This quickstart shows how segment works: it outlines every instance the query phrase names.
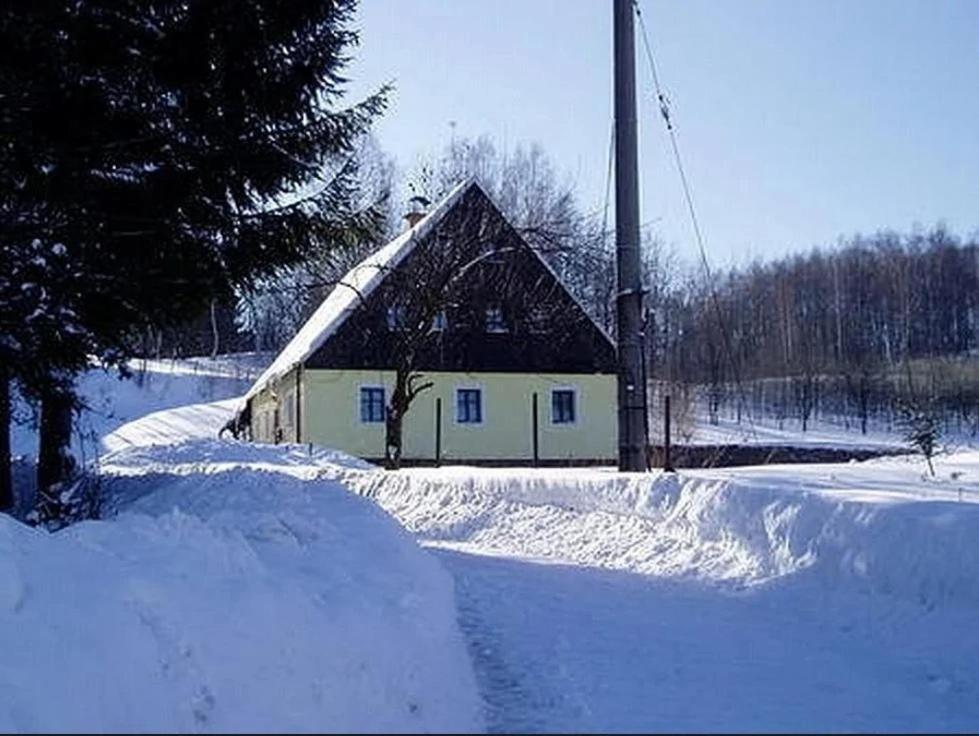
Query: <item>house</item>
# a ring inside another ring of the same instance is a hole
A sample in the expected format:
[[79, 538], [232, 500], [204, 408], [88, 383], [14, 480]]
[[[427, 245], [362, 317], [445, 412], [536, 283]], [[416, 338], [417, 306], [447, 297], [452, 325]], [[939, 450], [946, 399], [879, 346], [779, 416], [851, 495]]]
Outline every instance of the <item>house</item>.
[[615, 346], [607, 334], [591, 319], [540, 254], [529, 246], [475, 181], [463, 182], [426, 213], [409, 219], [408, 229], [358, 265], [343, 278], [245, 396], [239, 420], [253, 441], [310, 443], [332, 447], [376, 462], [395, 454], [407, 463], [544, 464], [614, 463], [617, 448]]

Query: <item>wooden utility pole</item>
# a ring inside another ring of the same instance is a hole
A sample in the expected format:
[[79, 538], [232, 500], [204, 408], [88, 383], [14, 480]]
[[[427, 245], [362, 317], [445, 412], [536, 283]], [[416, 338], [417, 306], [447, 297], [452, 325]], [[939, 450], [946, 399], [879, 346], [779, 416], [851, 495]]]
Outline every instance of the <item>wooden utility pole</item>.
[[615, 178], [615, 221], [617, 268], [617, 319], [619, 471], [642, 471], [647, 469], [646, 392], [642, 368], [643, 337], [642, 332], [642, 297], [639, 220], [634, 17], [633, 0], [614, 0], [614, 60]]

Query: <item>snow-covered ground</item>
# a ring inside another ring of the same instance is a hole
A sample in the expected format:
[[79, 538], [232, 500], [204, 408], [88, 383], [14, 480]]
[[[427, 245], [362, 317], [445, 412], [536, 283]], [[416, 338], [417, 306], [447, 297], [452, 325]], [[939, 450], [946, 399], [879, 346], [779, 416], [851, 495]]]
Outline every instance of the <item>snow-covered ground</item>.
[[346, 481], [371, 496], [429, 544], [463, 550], [600, 567], [743, 586], [803, 572], [833, 586], [886, 586], [888, 593], [929, 599], [935, 595], [966, 596], [979, 606], [979, 548], [969, 540], [979, 533], [979, 452], [969, 451], [943, 458], [937, 462], [938, 476], [932, 479], [918, 458], [899, 457], [836, 465], [784, 465], [681, 472], [677, 474], [622, 474], [602, 469], [408, 469], [395, 474], [372, 471]]
[[[104, 520], [82, 522], [52, 535], [0, 516], [0, 732], [16, 732], [471, 731], [484, 728], [474, 673], [457, 620], [452, 579], [443, 567], [382, 510], [327, 476], [365, 468], [364, 463], [340, 454], [219, 441], [214, 435], [230, 411], [228, 401], [157, 411], [120, 427], [111, 392], [104, 393], [108, 410], [96, 416], [114, 430], [100, 437]], [[169, 386], [184, 398], [199, 398], [194, 380], [212, 384], [213, 374], [165, 377], [166, 366], [146, 388], [145, 408], [152, 409], [176, 400], [162, 386]], [[140, 392], [130, 384], [120, 396], [122, 406], [137, 413]]]
[[[739, 421], [735, 412], [729, 410], [719, 414], [716, 423], [711, 423], [706, 406], [701, 402], [696, 405], [696, 412], [689, 428], [680, 427], [673, 430], [673, 442], [700, 445], [734, 444], [765, 445], [818, 448], [850, 448], [891, 449], [908, 447], [899, 426], [873, 417], [868, 423], [867, 434], [862, 433], [857, 417], [815, 416], [808, 422], [806, 431], [802, 430], [801, 420], [793, 417], [780, 419], [774, 416], [756, 413], [744, 413]], [[943, 432], [941, 443], [949, 449], [979, 447], [979, 438], [968, 426], [958, 426], [952, 421], [947, 432]], [[653, 442], [659, 442], [662, 438], [661, 416], [654, 409], [651, 427]]]
[[[743, 417], [740, 423], [735, 417], [720, 416], [716, 424], [710, 422], [705, 411], [697, 415], [689, 440], [689, 444], [730, 444], [781, 445], [798, 447], [887, 448], [902, 447], [906, 444], [898, 431], [876, 426], [869, 428], [866, 434], [861, 433], [858, 424], [854, 422], [849, 426], [833, 421], [814, 419], [803, 433], [800, 422], [793, 419], [780, 422], [776, 418], [763, 416]], [[674, 437], [675, 442], [687, 441], [682, 437]]]
[[363, 472], [346, 480], [389, 510], [433, 549], [455, 576], [461, 619], [482, 686], [490, 728], [505, 731], [975, 730], [979, 723], [979, 546], [979, 452], [964, 452], [938, 461], [939, 478], [929, 478], [922, 462], [907, 457], [841, 465], [741, 468], [646, 476], [591, 470], [416, 469], [393, 474]]
[[[51, 538], [9, 523], [0, 525], [0, 623], [8, 633], [26, 619], [27, 643], [10, 645], [21, 659], [0, 662], [0, 683], [19, 687], [18, 700], [0, 701], [0, 728], [128, 727], [136, 722], [177, 730], [274, 728], [548, 731], [977, 731], [979, 717], [979, 451], [961, 450], [938, 458], [933, 479], [918, 458], [898, 457], [838, 465], [794, 465], [626, 475], [606, 469], [412, 469], [389, 474], [333, 451], [223, 443], [212, 437], [229, 415], [231, 403], [219, 402], [154, 412], [103, 435], [103, 469], [111, 521], [81, 524]], [[17, 678], [31, 651], [41, 651], [42, 683], [65, 659], [53, 643], [70, 635], [80, 641], [64, 675], [73, 694], [63, 719], [38, 716], [43, 687]], [[418, 550], [368, 499], [390, 513], [429, 550]], [[91, 596], [91, 579], [103, 581], [104, 596]], [[109, 685], [89, 676], [96, 667], [109, 673]]]
[[[123, 444], [104, 440], [115, 430], [150, 413], [189, 405], [231, 399], [243, 394], [268, 363], [270, 356], [264, 353], [245, 353], [211, 358], [192, 358], [173, 360], [132, 360], [128, 366], [132, 374], [131, 378], [121, 378], [117, 372], [93, 367], [80, 378], [77, 389], [87, 406], [81, 414], [73, 443], [76, 454], [87, 460], [107, 450], [118, 449], [126, 444], [125, 438], [120, 438]], [[18, 402], [15, 411], [19, 418], [29, 420], [14, 426], [11, 438], [13, 455], [37, 456], [37, 435], [28, 406]], [[188, 424], [184, 428], [193, 432]]]

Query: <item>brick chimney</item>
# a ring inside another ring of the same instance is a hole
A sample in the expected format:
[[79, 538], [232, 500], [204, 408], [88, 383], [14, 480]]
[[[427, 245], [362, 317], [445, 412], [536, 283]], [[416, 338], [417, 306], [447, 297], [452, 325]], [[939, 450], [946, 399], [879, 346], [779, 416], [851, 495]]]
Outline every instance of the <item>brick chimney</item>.
[[403, 216], [408, 224], [407, 226], [409, 229], [415, 226], [419, 221], [425, 217], [426, 213], [412, 211], [407, 213]]
[[409, 229], [414, 227], [422, 219], [426, 216], [430, 201], [423, 196], [416, 195], [410, 198], [409, 203], [410, 210], [404, 215], [404, 219], [407, 221]]

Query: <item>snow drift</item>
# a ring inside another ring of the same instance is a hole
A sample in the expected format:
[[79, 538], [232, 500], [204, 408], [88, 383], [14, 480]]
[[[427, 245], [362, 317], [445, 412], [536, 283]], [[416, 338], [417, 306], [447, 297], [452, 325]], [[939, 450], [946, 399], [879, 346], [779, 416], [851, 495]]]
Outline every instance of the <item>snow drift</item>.
[[950, 603], [979, 605], [979, 546], [979, 453], [968, 451], [944, 462], [945, 480], [924, 480], [917, 465], [903, 457], [850, 465], [788, 466], [661, 475], [626, 475], [600, 470], [500, 470], [457, 468], [362, 473], [348, 481], [374, 499], [430, 544], [674, 577], [694, 578], [735, 586], [756, 584], [799, 575], [817, 585], [899, 596], [931, 606]]
[[[105, 438], [128, 423], [152, 413], [189, 405], [226, 400], [241, 396], [271, 357], [265, 353], [243, 353], [209, 358], [190, 358], [175, 360], [132, 360], [128, 366], [132, 375], [126, 379], [115, 372], [93, 367], [79, 377], [76, 389], [87, 407], [80, 415], [73, 441], [73, 449], [80, 459], [89, 461], [94, 455], [128, 445], [127, 441], [105, 444]], [[13, 407], [20, 423], [14, 426], [12, 434], [12, 454], [34, 457], [37, 452], [37, 433], [28, 407], [21, 401]], [[192, 424], [186, 423], [182, 429], [190, 429]]]
[[[81, 523], [54, 535], [28, 528], [0, 515], [0, 631], [6, 632], [0, 664], [0, 731], [471, 731], [481, 727], [474, 677], [455, 618], [452, 581], [441, 567], [381, 510], [303, 465], [298, 451], [194, 439], [172, 447], [130, 448], [107, 456], [102, 463], [110, 520]], [[343, 457], [326, 454], [337, 473]]]

